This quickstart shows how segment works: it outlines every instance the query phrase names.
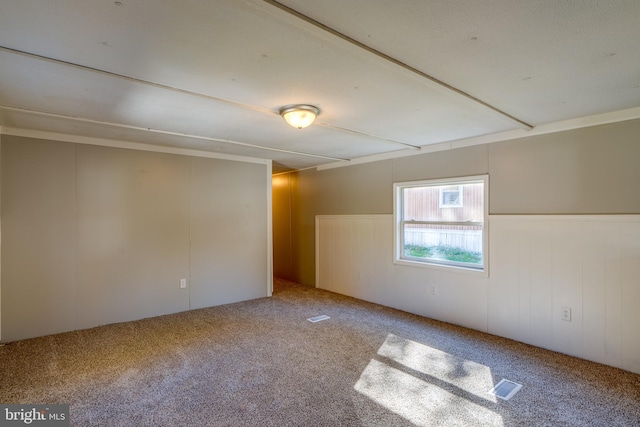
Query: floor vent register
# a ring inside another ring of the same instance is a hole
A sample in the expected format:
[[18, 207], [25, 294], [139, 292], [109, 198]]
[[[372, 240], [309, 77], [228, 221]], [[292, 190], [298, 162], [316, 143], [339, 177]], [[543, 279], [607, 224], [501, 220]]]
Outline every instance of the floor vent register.
[[512, 398], [522, 387], [522, 385], [506, 379], [503, 379], [495, 385], [489, 392], [499, 398], [504, 400], [508, 400]]
[[330, 317], [326, 315], [320, 315], [307, 319], [307, 320], [313, 323], [316, 323], [325, 320], [330, 319]]

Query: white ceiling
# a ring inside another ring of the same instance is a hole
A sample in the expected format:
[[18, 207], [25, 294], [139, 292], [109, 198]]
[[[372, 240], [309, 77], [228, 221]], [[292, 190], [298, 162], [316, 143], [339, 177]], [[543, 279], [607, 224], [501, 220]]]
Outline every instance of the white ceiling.
[[[4, 132], [21, 129], [207, 151], [274, 160], [274, 172], [304, 168], [370, 156], [414, 152], [431, 144], [534, 128], [550, 123], [640, 107], [640, 1], [636, 0], [394, 0], [95, 0], [3, 1], [0, 7], [0, 124]], [[276, 114], [281, 105], [309, 102], [322, 110], [315, 124], [304, 130], [292, 129]]]

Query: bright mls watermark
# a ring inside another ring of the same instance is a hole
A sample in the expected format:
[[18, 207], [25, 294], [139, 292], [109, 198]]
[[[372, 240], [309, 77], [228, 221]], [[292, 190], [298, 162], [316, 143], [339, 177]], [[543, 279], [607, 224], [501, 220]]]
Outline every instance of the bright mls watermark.
[[0, 405], [0, 427], [28, 425], [42, 427], [70, 427], [70, 416], [69, 405], [55, 404], [57, 405], [31, 405], [12, 404], [8, 405]]

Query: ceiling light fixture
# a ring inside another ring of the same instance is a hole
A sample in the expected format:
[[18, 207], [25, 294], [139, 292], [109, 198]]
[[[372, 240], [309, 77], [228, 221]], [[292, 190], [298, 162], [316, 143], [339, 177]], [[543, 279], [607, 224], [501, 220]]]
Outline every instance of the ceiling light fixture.
[[306, 104], [297, 104], [295, 105], [290, 105], [280, 108], [279, 113], [288, 124], [293, 127], [299, 129], [305, 128], [311, 125], [320, 112], [318, 108], [314, 106]]

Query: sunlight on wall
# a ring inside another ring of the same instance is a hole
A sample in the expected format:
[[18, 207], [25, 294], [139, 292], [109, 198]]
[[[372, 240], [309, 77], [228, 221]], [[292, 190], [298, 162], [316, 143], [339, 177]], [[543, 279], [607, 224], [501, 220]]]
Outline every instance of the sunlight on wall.
[[378, 351], [379, 360], [372, 359], [362, 373], [354, 389], [391, 411], [417, 425], [451, 424], [470, 425], [503, 426], [502, 417], [491, 409], [497, 405], [495, 397], [487, 392], [494, 386], [490, 368], [471, 361], [462, 359], [425, 345], [390, 334]]

